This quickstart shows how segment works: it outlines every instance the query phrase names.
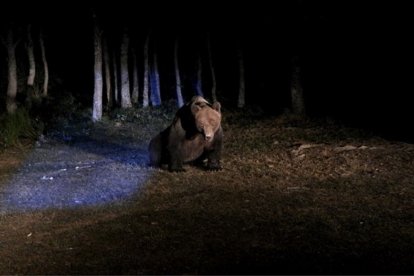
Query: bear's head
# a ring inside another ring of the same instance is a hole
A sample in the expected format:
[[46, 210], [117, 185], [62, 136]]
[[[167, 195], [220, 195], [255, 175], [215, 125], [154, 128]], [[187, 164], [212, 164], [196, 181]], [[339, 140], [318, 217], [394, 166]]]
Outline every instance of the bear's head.
[[206, 141], [210, 141], [213, 139], [214, 135], [221, 126], [221, 106], [219, 102], [216, 102], [211, 105], [204, 99], [200, 97], [203, 100], [197, 99], [197, 101], [193, 101], [191, 107], [191, 111], [194, 117], [195, 121], [195, 125], [198, 131], [203, 134]]

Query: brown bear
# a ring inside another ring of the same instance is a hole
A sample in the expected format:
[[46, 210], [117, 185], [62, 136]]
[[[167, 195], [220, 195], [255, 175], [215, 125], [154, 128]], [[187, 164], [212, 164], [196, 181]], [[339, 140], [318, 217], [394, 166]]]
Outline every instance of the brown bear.
[[183, 164], [193, 161], [202, 161], [207, 159], [207, 170], [220, 170], [221, 166], [220, 162], [222, 149], [223, 131], [221, 125], [221, 106], [219, 102], [211, 104], [201, 96], [194, 96], [192, 99], [178, 110], [173, 120], [172, 124], [152, 139], [149, 145], [149, 153], [150, 165], [160, 167], [164, 164], [168, 164], [169, 171], [184, 171]]

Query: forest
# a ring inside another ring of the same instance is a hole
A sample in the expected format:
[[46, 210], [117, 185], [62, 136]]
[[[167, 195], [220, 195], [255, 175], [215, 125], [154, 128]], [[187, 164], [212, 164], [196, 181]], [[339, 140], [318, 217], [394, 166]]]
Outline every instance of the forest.
[[[370, 5], [360, 5], [357, 10], [353, 5], [332, 4], [325, 1], [283, 1], [275, 6], [240, 4], [233, 9], [220, 6], [216, 3], [184, 4], [166, 4], [159, 12], [159, 18], [155, 19], [149, 11], [156, 9], [159, 3], [143, 4], [142, 9], [136, 11], [125, 5], [100, 4], [95, 6], [90, 3], [83, 7], [65, 2], [51, 5], [52, 13], [40, 5], [31, 4], [23, 11], [14, 5], [2, 17], [2, 40], [1, 95], [1, 114], [37, 100], [41, 94], [55, 98], [63, 96], [61, 91], [54, 96], [54, 90], [65, 90], [78, 103], [85, 107], [92, 107], [94, 87], [102, 92], [101, 109], [108, 110], [115, 108], [157, 106], [163, 102], [176, 101], [178, 106], [193, 95], [201, 94], [210, 100], [223, 100], [227, 107], [256, 106], [269, 115], [281, 114], [286, 111], [301, 112], [306, 109], [306, 115], [316, 117], [330, 117], [348, 125], [366, 128], [392, 138], [412, 139], [409, 129], [404, 127], [412, 113], [407, 103], [408, 97], [400, 83], [406, 72], [403, 62], [407, 43], [403, 34], [407, 23], [392, 10], [387, 11], [389, 20], [383, 19], [381, 7], [371, 7], [380, 11], [369, 13]], [[293, 82], [300, 85], [300, 99], [296, 99], [292, 90]], [[98, 66], [102, 79], [99, 85], [94, 77], [94, 66]], [[94, 35], [98, 35], [99, 45], [94, 45]], [[95, 62], [96, 50], [102, 58]], [[297, 107], [298, 102], [302, 102], [303, 107]]]
[[[403, 5], [350, 1], [283, 1], [273, 3], [257, 2], [225, 4], [217, 1], [181, 2], [85, 2], [57, 1], [53, 3], [18, 2], [1, 5], [0, 18], [0, 274], [366, 274], [409, 274], [413, 273], [414, 217], [412, 199], [414, 195], [414, 135], [412, 129], [414, 114], [409, 83], [412, 69], [409, 54], [412, 48], [408, 33], [413, 22]], [[195, 96], [202, 96], [211, 104], [219, 102], [223, 135], [221, 170], [210, 171], [202, 164], [185, 164], [182, 173], [148, 166], [148, 144], [159, 132], [171, 125], [178, 110]]]

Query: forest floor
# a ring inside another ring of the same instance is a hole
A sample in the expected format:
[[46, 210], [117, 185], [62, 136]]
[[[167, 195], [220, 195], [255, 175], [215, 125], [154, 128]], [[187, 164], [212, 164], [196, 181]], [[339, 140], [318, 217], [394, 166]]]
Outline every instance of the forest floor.
[[386, 140], [366, 132], [340, 126], [333, 123], [294, 119], [286, 116], [263, 118], [252, 113], [223, 112], [224, 148], [222, 171], [212, 173], [188, 164], [184, 173], [175, 173], [147, 167], [147, 146], [150, 138], [170, 122], [172, 115], [161, 110], [132, 110], [112, 116], [95, 125], [80, 122], [68, 124], [45, 134], [31, 147], [8, 150], [0, 154], [0, 274], [293, 274], [414, 274], [414, 144]]

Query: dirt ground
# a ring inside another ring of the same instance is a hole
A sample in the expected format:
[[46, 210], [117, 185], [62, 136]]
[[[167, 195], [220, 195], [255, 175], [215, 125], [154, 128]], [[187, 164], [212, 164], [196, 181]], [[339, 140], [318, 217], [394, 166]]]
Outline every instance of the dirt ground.
[[339, 126], [333, 123], [294, 119], [285, 116], [274, 118], [259, 118], [253, 114], [223, 113], [225, 140], [222, 171], [212, 173], [188, 164], [184, 173], [175, 173], [147, 167], [147, 146], [150, 138], [169, 123], [172, 115], [155, 110], [148, 112], [134, 111], [116, 116], [94, 126], [88, 123], [69, 124], [40, 137], [32, 148], [10, 149], [0, 155], [0, 274], [292, 274], [413, 274], [414, 264], [414, 145], [396, 141], [389, 141], [365, 132]]

